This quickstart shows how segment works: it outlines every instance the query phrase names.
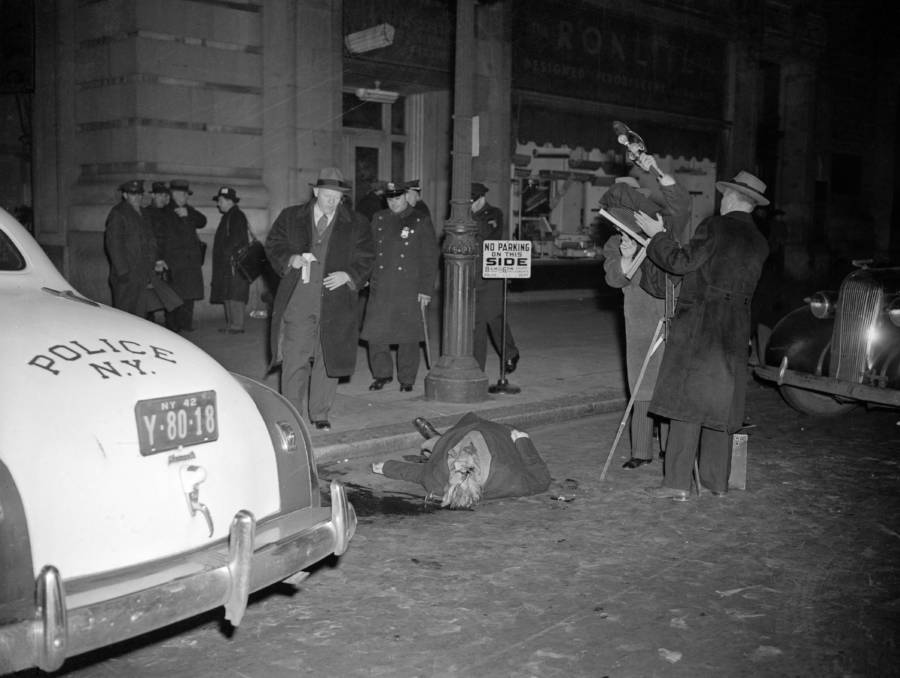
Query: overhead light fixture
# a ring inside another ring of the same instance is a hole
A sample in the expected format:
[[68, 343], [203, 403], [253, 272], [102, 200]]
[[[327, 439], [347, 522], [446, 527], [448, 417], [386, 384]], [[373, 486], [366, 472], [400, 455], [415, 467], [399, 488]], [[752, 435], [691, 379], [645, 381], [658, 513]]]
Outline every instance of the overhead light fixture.
[[376, 26], [346, 35], [344, 40], [347, 50], [352, 54], [360, 54], [392, 45], [394, 37], [394, 27], [387, 23], [383, 23]]
[[384, 90], [380, 89], [380, 81], [375, 81], [375, 89], [361, 88], [356, 89], [356, 95], [361, 101], [370, 102], [392, 104], [396, 101], [399, 96], [399, 92]]

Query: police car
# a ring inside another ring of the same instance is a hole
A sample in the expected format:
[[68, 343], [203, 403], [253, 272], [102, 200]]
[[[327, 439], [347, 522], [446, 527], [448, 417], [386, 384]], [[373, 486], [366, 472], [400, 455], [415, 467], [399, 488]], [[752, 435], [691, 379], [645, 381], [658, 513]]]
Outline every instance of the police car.
[[34, 666], [53, 672], [66, 658], [155, 629], [221, 605], [231, 625], [239, 625], [250, 593], [277, 582], [304, 577], [304, 569], [329, 555], [344, 553], [356, 529], [356, 516], [340, 483], [330, 483], [331, 506], [322, 506], [309, 433], [293, 406], [265, 385], [230, 373], [194, 345], [162, 327], [82, 297], [63, 278], [28, 232], [7, 213], [0, 209], [0, 439], [0, 674]]

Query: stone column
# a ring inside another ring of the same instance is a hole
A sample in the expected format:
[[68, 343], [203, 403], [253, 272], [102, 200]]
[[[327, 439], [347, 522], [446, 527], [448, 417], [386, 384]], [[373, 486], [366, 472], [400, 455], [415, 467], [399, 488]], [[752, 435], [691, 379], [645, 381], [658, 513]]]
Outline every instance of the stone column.
[[470, 212], [473, 71], [471, 55], [474, 47], [474, 0], [457, 0], [454, 116], [451, 215], [445, 226], [444, 255], [444, 306], [442, 355], [425, 379], [426, 399], [450, 402], [478, 402], [486, 399], [488, 379], [473, 357], [474, 301], [475, 268], [478, 257], [478, 245]]

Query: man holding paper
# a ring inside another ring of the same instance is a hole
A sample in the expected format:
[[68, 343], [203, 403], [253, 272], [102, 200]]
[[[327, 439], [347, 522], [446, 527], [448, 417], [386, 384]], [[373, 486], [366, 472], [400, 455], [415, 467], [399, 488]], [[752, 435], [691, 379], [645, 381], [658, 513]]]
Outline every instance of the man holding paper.
[[[666, 314], [666, 274], [647, 258], [633, 266], [639, 251], [637, 242], [623, 231], [608, 239], [603, 248], [605, 279], [609, 286], [622, 289], [626, 339], [626, 362], [629, 387], [634, 400], [630, 424], [631, 456], [622, 467], [633, 470], [653, 460], [653, 420], [648, 412], [663, 350], [658, 350], [651, 359], [639, 385], [637, 379], [659, 322]], [[643, 154], [636, 159], [636, 170], [646, 188], [634, 176], [620, 177], [600, 200], [601, 207], [623, 216], [629, 216], [629, 223], [638, 234], [644, 235], [632, 216], [634, 210], [662, 216], [667, 226], [680, 243], [689, 240], [690, 194], [668, 174], [662, 173], [657, 183], [653, 169], [656, 163], [652, 155]]]
[[281, 391], [318, 430], [330, 430], [329, 413], [336, 394], [338, 378], [351, 375], [355, 368], [358, 339], [358, 294], [369, 279], [374, 261], [374, 246], [369, 226], [365, 218], [341, 203], [345, 193], [350, 190], [338, 168], [324, 168], [313, 186], [313, 199], [304, 204], [287, 207], [279, 214], [266, 240], [266, 252], [274, 270], [282, 277], [274, 302], [271, 335], [272, 366], [281, 363]]

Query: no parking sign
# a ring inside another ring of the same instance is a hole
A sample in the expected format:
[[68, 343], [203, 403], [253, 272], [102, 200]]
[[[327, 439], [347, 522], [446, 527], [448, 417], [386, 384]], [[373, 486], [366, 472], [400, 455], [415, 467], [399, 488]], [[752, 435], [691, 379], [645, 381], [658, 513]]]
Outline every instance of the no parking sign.
[[532, 242], [528, 240], [486, 240], [483, 244], [483, 259], [482, 277], [486, 279], [505, 278], [531, 278], [531, 262]]

